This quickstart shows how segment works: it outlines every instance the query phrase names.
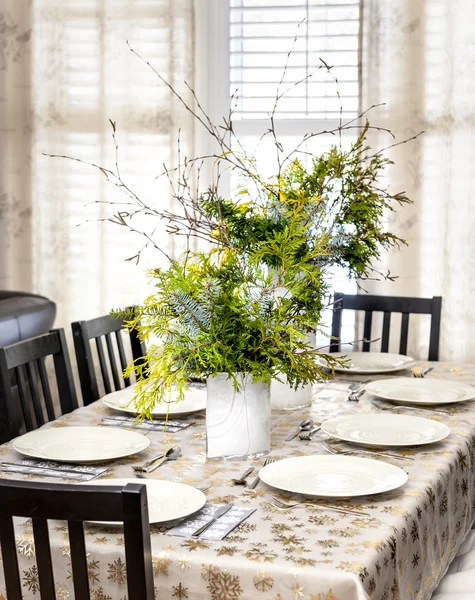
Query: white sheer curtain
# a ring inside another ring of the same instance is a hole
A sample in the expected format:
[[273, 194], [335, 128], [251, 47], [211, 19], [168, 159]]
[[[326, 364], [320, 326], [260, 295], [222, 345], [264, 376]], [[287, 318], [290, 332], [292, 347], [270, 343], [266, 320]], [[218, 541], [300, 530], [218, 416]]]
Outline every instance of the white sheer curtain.
[[[119, 190], [107, 183], [99, 171], [76, 162], [46, 157], [43, 153], [69, 155], [114, 169], [116, 157], [109, 119], [116, 122], [120, 172], [127, 184], [154, 204], [169, 205], [171, 196], [168, 181], [154, 178], [168, 164], [176, 163], [177, 131], [181, 127], [181, 152], [190, 155], [193, 151], [193, 123], [177, 101], [146, 65], [130, 52], [126, 40], [189, 100], [184, 80], [193, 84], [193, 0], [0, 0], [0, 288], [34, 291], [57, 301], [59, 310], [57, 324], [68, 327], [69, 321], [103, 314], [111, 308], [141, 301], [146, 293], [147, 279], [143, 270], [160, 262], [159, 254], [151, 251], [139, 265], [124, 261], [144, 245], [141, 238], [108, 222], [94, 222], [112, 215], [113, 209], [108, 202], [124, 198]], [[162, 236], [161, 243], [172, 243]]]
[[[475, 290], [475, 39], [474, 31], [475, 7], [473, 0], [364, 0], [363, 49], [363, 108], [383, 101], [387, 105], [374, 111], [373, 122], [390, 128], [400, 140], [425, 130], [425, 134], [415, 141], [398, 147], [389, 153], [396, 163], [390, 169], [389, 182], [394, 190], [404, 190], [414, 201], [413, 205], [392, 215], [390, 221], [392, 230], [408, 241], [409, 245], [400, 252], [392, 251], [381, 266], [399, 277], [395, 282], [377, 283], [367, 288], [378, 294], [426, 296], [441, 295], [443, 299], [442, 329], [440, 351], [441, 360], [475, 361], [475, 312], [472, 307]], [[415, 356], [426, 357], [428, 338], [427, 327], [422, 325], [413, 332], [410, 351]], [[372, 142], [382, 147], [392, 143], [386, 135], [373, 136]]]

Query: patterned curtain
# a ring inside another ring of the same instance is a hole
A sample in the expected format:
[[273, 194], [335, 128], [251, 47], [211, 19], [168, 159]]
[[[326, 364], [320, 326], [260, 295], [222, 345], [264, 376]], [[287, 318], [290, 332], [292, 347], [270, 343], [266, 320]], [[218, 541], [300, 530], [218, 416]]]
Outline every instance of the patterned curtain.
[[[399, 277], [396, 281], [364, 286], [377, 294], [430, 297], [440, 294], [443, 298], [441, 359], [473, 362], [475, 358], [475, 312], [472, 307], [475, 290], [475, 62], [475, 38], [473, 30], [475, 19], [475, 3], [471, 0], [364, 0], [363, 49], [363, 108], [385, 101], [385, 106], [373, 111], [372, 121], [393, 131], [399, 141], [425, 131], [417, 140], [397, 147], [390, 154], [396, 163], [389, 171], [389, 184], [396, 190], [403, 190], [415, 201], [413, 205], [389, 216], [391, 229], [407, 240], [409, 245], [400, 252], [391, 252], [380, 267]], [[427, 357], [428, 325], [421, 320], [412, 331], [410, 352], [417, 357]], [[386, 134], [379, 134], [370, 141], [380, 147], [391, 145], [392, 141]]]
[[[158, 252], [145, 253], [137, 267], [135, 261], [125, 262], [145, 244], [141, 238], [107, 221], [117, 209], [111, 202], [131, 201], [120, 189], [108, 183], [101, 172], [82, 163], [49, 157], [44, 154], [68, 155], [116, 170], [116, 153], [110, 120], [116, 123], [120, 173], [123, 181], [141, 197], [154, 204], [169, 207], [171, 200], [170, 187], [165, 178], [155, 179], [164, 166], [176, 163], [178, 127], [182, 155], [193, 153], [193, 123], [170, 92], [145, 63], [131, 52], [127, 42], [190, 101], [184, 80], [193, 85], [193, 0], [0, 0], [0, 289], [18, 289], [46, 295], [58, 303], [59, 312], [57, 324], [67, 327], [70, 321], [100, 315], [112, 308], [140, 301], [146, 295], [147, 279], [143, 271], [161, 261]], [[157, 231], [157, 236], [170, 254], [175, 252], [171, 242]], [[137, 219], [137, 228], [147, 227]]]

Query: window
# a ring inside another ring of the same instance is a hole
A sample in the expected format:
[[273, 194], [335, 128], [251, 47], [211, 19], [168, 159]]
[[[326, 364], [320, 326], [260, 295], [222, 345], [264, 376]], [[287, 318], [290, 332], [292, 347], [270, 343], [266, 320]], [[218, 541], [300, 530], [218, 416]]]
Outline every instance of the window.
[[[338, 119], [340, 115], [340, 100], [344, 118], [354, 118], [358, 115], [359, 0], [230, 0], [230, 74], [231, 94], [236, 93], [238, 98], [235, 114], [235, 121], [266, 119], [273, 108], [276, 94], [285, 67], [286, 71], [280, 88], [290, 90], [279, 102], [276, 113], [276, 117], [303, 121]], [[336, 93], [336, 83], [323, 66], [322, 60], [333, 67], [337, 78], [340, 99]]]
[[[114, 169], [116, 157], [109, 118], [117, 123], [120, 171], [126, 182], [137, 194], [153, 203], [170, 197], [170, 187], [165, 178], [154, 180], [164, 162], [171, 165], [176, 159], [177, 127], [169, 127], [172, 120], [181, 123], [184, 131], [189, 130], [189, 119], [149, 68], [129, 50], [126, 40], [182, 92], [184, 79], [189, 80], [193, 54], [192, 15], [185, 12], [186, 2], [159, 2], [155, 0], [83, 0], [79, 2], [38, 0], [32, 3], [33, 39], [33, 85], [31, 93], [34, 99], [32, 114], [35, 141], [34, 162], [35, 251], [42, 261], [60, 268], [36, 268], [35, 287], [57, 300], [61, 311], [57, 320], [61, 324], [106, 313], [111, 309], [138, 302], [148, 294], [150, 289], [144, 273], [146, 268], [163, 264], [157, 251], [150, 250], [137, 267], [135, 261], [125, 262], [126, 258], [134, 256], [144, 244], [143, 238], [107, 221], [117, 210], [124, 210], [124, 205], [109, 203], [130, 200], [119, 189], [107, 183], [103, 174], [78, 162], [47, 158], [40, 153], [67, 155]], [[135, 227], [147, 230], [147, 217], [136, 220]], [[184, 133], [181, 138], [183, 151], [188, 147]], [[169, 254], [175, 250], [170, 243]]]
[[[359, 112], [360, 18], [360, 0], [232, 0], [214, 5], [214, 9], [223, 12], [217, 22], [221, 22], [219, 46], [217, 52], [219, 62], [214, 75], [218, 83], [217, 98], [230, 98], [234, 105], [233, 122], [234, 131], [247, 152], [256, 157], [260, 171], [265, 174], [276, 173], [275, 145], [270, 135], [262, 137], [269, 127], [269, 115], [274, 107], [277, 91], [286, 92], [278, 102], [275, 111], [275, 129], [286, 152], [294, 149], [306, 133], [334, 129], [340, 122], [355, 119]], [[298, 157], [305, 163], [308, 159], [308, 153], [322, 153], [336, 140], [333, 135], [324, 135], [313, 138], [302, 147]], [[343, 271], [335, 269], [332, 279], [333, 290], [348, 293], [356, 293], [356, 283], [348, 279]], [[355, 320], [351, 310], [343, 314], [342, 340], [354, 340]], [[342, 145], [350, 144], [355, 138], [355, 130], [342, 132]], [[231, 193], [237, 186], [237, 177], [232, 173], [230, 184]], [[223, 95], [223, 88], [229, 82], [230, 96]], [[331, 310], [325, 314], [325, 321], [328, 326], [331, 320]], [[224, 34], [222, 24], [226, 18], [229, 24]], [[328, 335], [316, 342], [327, 343]], [[322, 60], [332, 68], [329, 74]], [[220, 114], [227, 114], [227, 106], [222, 108]]]

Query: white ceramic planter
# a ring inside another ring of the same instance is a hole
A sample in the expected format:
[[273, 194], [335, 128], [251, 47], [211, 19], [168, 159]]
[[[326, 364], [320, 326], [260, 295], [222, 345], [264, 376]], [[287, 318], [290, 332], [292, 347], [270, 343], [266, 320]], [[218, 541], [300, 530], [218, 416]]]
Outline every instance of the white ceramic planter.
[[249, 459], [264, 455], [270, 451], [270, 389], [268, 385], [261, 383], [252, 383], [252, 378], [247, 374], [237, 374], [241, 387], [240, 392], [235, 391], [232, 380], [228, 378], [227, 373], [220, 373], [215, 377], [209, 377], [207, 381], [207, 406], [206, 413], [207, 459]]
[[270, 393], [271, 399], [271, 406], [273, 409], [288, 410], [294, 410], [309, 406], [312, 404], [312, 386], [308, 385], [300, 386], [296, 389], [289, 386], [286, 382], [285, 376], [280, 376], [280, 379], [282, 379], [283, 383], [273, 379], [271, 383], [271, 389]]

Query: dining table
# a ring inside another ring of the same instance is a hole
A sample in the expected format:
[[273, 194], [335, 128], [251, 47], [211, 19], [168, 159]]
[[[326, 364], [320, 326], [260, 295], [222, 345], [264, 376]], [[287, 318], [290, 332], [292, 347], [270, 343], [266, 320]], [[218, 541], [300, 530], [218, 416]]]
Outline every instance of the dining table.
[[[450, 427], [450, 435], [442, 441], [426, 446], [390, 448], [399, 458], [374, 454], [374, 458], [400, 467], [409, 474], [407, 483], [398, 489], [377, 495], [343, 499], [318, 499], [319, 506], [309, 502], [285, 511], [269, 501], [269, 492], [282, 501], [299, 498], [270, 488], [261, 481], [254, 489], [232, 483], [249, 466], [255, 467], [257, 473], [266, 457], [244, 461], [206, 459], [205, 413], [194, 413], [192, 425], [180, 431], [144, 431], [151, 445], [140, 454], [114, 460], [98, 480], [135, 477], [132, 467], [175, 445], [182, 449], [182, 457], [163, 465], [147, 476], [207, 488], [207, 501], [216, 504], [229, 503], [256, 511], [219, 542], [197, 537], [176, 537], [161, 525], [151, 525], [153, 571], [156, 600], [429, 600], [472, 525], [475, 514], [475, 402], [445, 405], [443, 413], [425, 407], [408, 412], [401, 405], [393, 412], [416, 415], [444, 423]], [[270, 455], [274, 461], [291, 457], [329, 455], [323, 443], [329, 437], [319, 431], [309, 440], [295, 439], [284, 441], [302, 420], [309, 418], [318, 423], [339, 415], [362, 414], [369, 420], [383, 412], [374, 405], [368, 392], [356, 402], [347, 401], [351, 375], [339, 374], [330, 382], [315, 386], [312, 405], [294, 411], [276, 410], [272, 412]], [[119, 525], [85, 524], [88, 569], [92, 600], [125, 600], [127, 596], [123, 528]], [[69, 542], [66, 523], [54, 521], [49, 523], [57, 600], [73, 599]], [[16, 518], [16, 541], [24, 596], [26, 600], [39, 598], [39, 583], [31, 521]], [[45, 425], [43, 429], [88, 426], [100, 427], [102, 419], [113, 414], [112, 409], [97, 401]], [[419, 364], [434, 367], [425, 377], [433, 379], [447, 379], [475, 384], [475, 366], [439, 362]], [[21, 458], [10, 442], [0, 447], [0, 461], [13, 463]], [[52, 479], [36, 474], [21, 474], [0, 471], [0, 478], [47, 481]], [[0, 577], [0, 600], [7, 598], [2, 571]], [[335, 512], [332, 507], [363, 512], [369, 516], [357, 516], [350, 512]], [[351, 448], [346, 442], [334, 442], [334, 447], [343, 451]], [[406, 370], [396, 375], [411, 377], [413, 372]]]

